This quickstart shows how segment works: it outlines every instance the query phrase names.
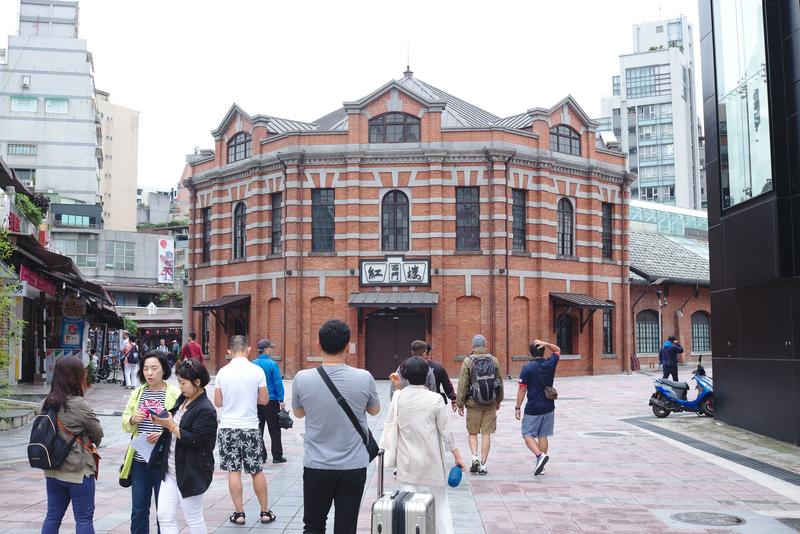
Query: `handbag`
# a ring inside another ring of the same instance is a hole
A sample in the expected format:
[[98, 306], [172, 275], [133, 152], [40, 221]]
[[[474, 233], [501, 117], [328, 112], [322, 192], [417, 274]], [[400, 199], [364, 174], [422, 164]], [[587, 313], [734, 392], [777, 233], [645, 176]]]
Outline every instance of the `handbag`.
[[546, 386], [544, 389], [545, 397], [549, 400], [556, 400], [558, 396], [558, 393], [556, 389], [552, 386]]
[[367, 450], [369, 457], [369, 462], [373, 461], [377, 456], [379, 451], [379, 447], [373, 436], [372, 432], [368, 428], [366, 435], [352, 410], [333, 383], [325, 370], [321, 366], [316, 369], [342, 409], [345, 413], [360, 436]]
[[281, 429], [291, 429], [293, 426], [293, 420], [290, 415], [288, 411], [283, 409], [278, 412], [278, 424]]
[[390, 413], [385, 424], [379, 447], [384, 450], [384, 465], [391, 468], [396, 467], [397, 457], [397, 445], [399, 436], [398, 413], [398, 398], [401, 391], [397, 391], [390, 406]]

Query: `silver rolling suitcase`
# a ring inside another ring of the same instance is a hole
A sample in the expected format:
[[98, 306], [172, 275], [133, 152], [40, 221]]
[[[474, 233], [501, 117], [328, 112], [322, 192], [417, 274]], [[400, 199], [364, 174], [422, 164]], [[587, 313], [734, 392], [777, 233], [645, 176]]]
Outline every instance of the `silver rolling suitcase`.
[[435, 501], [433, 495], [420, 493], [400, 491], [384, 494], [383, 466], [383, 449], [378, 453], [378, 499], [372, 505], [371, 530], [372, 534], [430, 534], [435, 533], [436, 520], [435, 515]]

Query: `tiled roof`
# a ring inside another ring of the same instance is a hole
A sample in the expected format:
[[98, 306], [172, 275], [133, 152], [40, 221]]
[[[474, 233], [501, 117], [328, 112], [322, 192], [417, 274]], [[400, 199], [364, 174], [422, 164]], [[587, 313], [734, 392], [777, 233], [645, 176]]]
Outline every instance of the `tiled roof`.
[[494, 123], [494, 126], [502, 127], [512, 129], [520, 129], [530, 127], [533, 121], [531, 116], [527, 113], [520, 114], [504, 118]]
[[615, 306], [611, 303], [584, 294], [576, 293], [550, 293], [550, 297], [555, 300], [578, 306], [582, 308], [595, 308], [609, 309]]
[[318, 130], [326, 131], [335, 130], [346, 129], [347, 119], [347, 115], [343, 107], [336, 110], [312, 122], [317, 126]]
[[266, 127], [268, 132], [278, 134], [290, 132], [307, 131], [316, 129], [316, 125], [300, 121], [269, 116], [261, 115], [254, 117], [254, 121], [259, 119], [267, 122]]
[[630, 232], [630, 270], [643, 277], [653, 280], [661, 278], [681, 280], [701, 284], [708, 284], [710, 279], [709, 268], [709, 262], [706, 242], [652, 233], [638, 232]]

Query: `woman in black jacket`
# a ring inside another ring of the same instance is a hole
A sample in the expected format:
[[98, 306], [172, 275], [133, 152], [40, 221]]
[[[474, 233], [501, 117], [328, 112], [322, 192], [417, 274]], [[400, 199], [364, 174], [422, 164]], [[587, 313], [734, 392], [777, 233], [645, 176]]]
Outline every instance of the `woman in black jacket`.
[[163, 534], [177, 534], [179, 530], [175, 518], [178, 507], [182, 508], [185, 521], [191, 534], [206, 534], [206, 528], [203, 515], [203, 495], [211, 484], [214, 468], [213, 450], [215, 445], [217, 429], [217, 412], [206, 394], [205, 387], [210, 379], [208, 371], [199, 361], [187, 359], [178, 365], [176, 373], [181, 393], [173, 409], [164, 418], [152, 415], [152, 421], [162, 426], [164, 430], [150, 458], [150, 467], [160, 469], [162, 481], [157, 508], [159, 525]]

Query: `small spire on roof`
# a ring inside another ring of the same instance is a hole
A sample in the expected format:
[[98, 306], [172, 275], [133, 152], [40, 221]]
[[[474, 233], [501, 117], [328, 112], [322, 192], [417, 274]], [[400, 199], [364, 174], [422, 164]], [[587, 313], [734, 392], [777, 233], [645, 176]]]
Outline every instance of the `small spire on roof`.
[[413, 71], [410, 70], [410, 66], [407, 65], [407, 67], [406, 71], [403, 72], [404, 76], [404, 77], [409, 78], [413, 77]]

